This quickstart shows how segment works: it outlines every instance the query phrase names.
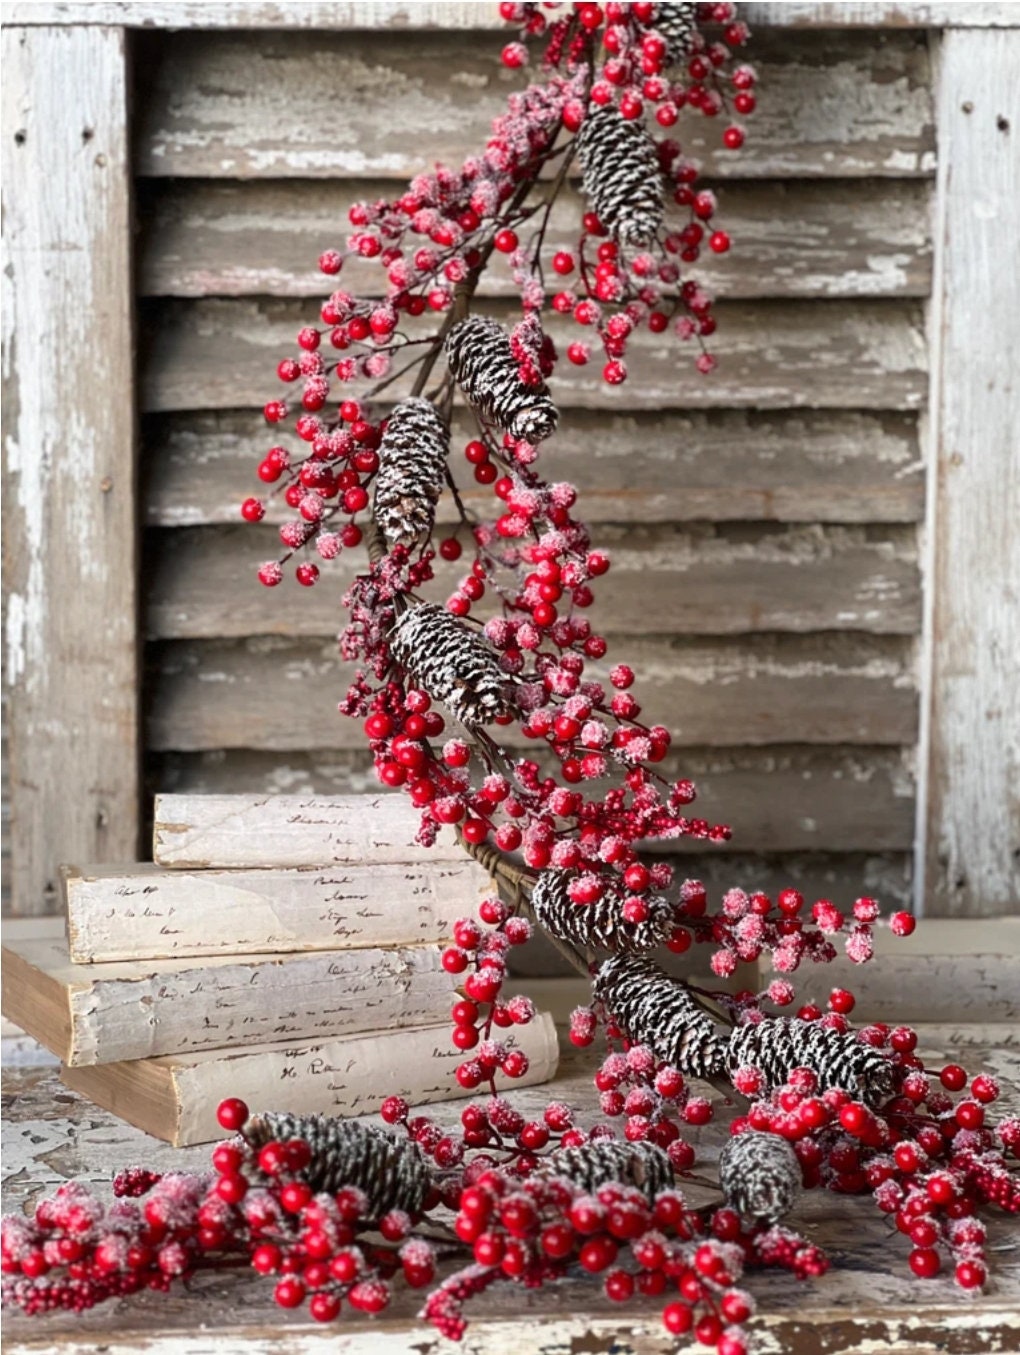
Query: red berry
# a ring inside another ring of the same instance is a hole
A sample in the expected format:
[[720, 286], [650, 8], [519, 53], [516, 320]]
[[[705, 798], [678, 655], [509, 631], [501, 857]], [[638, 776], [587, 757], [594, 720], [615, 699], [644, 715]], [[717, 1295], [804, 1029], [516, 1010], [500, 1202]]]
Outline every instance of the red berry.
[[739, 149], [743, 146], [745, 139], [745, 134], [742, 128], [735, 126], [731, 126], [724, 131], [723, 138], [723, 142], [727, 149], [735, 150]]
[[986, 1268], [980, 1261], [973, 1261], [965, 1260], [956, 1265], [955, 1276], [957, 1284], [966, 1289], [981, 1287], [986, 1281]]
[[279, 1282], [274, 1291], [274, 1299], [279, 1306], [286, 1308], [296, 1308], [303, 1302], [306, 1292], [304, 1285], [298, 1280], [292, 1277], [287, 1277]]
[[663, 1324], [672, 1335], [683, 1335], [691, 1329], [693, 1317], [691, 1308], [680, 1302], [675, 1302], [666, 1306], [663, 1312]]
[[940, 1074], [940, 1079], [944, 1087], [950, 1091], [961, 1091], [966, 1085], [968, 1079], [965, 1071], [960, 1065], [949, 1064], [944, 1067]]
[[916, 1248], [910, 1253], [909, 1260], [910, 1268], [917, 1277], [927, 1279], [934, 1278], [939, 1272], [941, 1268], [941, 1262], [938, 1252], [932, 1248]]
[[515, 232], [509, 229], [504, 229], [497, 232], [494, 241], [495, 248], [499, 251], [505, 253], [509, 253], [516, 249], [518, 245], [518, 238]]
[[246, 1103], [238, 1098], [228, 1098], [221, 1102], [217, 1109], [217, 1120], [220, 1126], [229, 1132], [235, 1133], [241, 1130], [249, 1117], [249, 1110]]

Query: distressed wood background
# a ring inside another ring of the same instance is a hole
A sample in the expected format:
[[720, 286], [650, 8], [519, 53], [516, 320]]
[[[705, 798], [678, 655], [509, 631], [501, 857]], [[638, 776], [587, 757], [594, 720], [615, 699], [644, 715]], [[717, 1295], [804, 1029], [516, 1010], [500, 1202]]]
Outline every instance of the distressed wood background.
[[[933, 467], [939, 455], [929, 419], [931, 372], [943, 359], [929, 341], [939, 140], [938, 25], [972, 24], [945, 37], [1018, 48], [1002, 6], [749, 6], [761, 95], [744, 154], [719, 154], [716, 126], [696, 117], [677, 129], [715, 181], [733, 252], [701, 269], [719, 296], [718, 373], [705, 380], [678, 349], [647, 335], [628, 384], [611, 392], [588, 372], [566, 372], [555, 393], [566, 414], [546, 464], [575, 482], [615, 566], [598, 591], [599, 625], [639, 667], [649, 713], [678, 729], [672, 768], [698, 781], [704, 815], [733, 823], [733, 843], [692, 857], [686, 869], [715, 882], [798, 887], [843, 896], [875, 891], [891, 906], [910, 906], [918, 851], [929, 861], [926, 900], [930, 912], [1003, 912], [1016, 897], [1016, 808], [983, 791], [1001, 849], [968, 843], [958, 821], [970, 811], [928, 787], [947, 737], [927, 715], [943, 663], [931, 637], [921, 562], [931, 569]], [[342, 239], [349, 202], [389, 191], [433, 159], [456, 160], [476, 145], [518, 77], [504, 70], [485, 6], [450, 6], [429, 31], [407, 33], [405, 6], [338, 6], [322, 31], [301, 30], [312, 7], [232, 5], [209, 32], [210, 11], [184, 5], [100, 5], [87, 23], [151, 27], [76, 29], [124, 36], [134, 87], [128, 115], [137, 355], [126, 374], [138, 408], [138, 626], [144, 675], [136, 715], [143, 775], [142, 825], [154, 791], [340, 791], [375, 787], [357, 727], [333, 714], [347, 674], [334, 655], [340, 593], [357, 561], [325, 570], [315, 591], [260, 588], [253, 567], [275, 551], [275, 526], [242, 527], [236, 512], [269, 439], [258, 409], [275, 390], [274, 365], [316, 309], [318, 252]], [[51, 838], [15, 876], [14, 911], [47, 910], [52, 870], [71, 850]], [[498, 316], [509, 306], [507, 279], [496, 264], [485, 301]], [[970, 863], [962, 887], [939, 843], [955, 814], [953, 849]], [[25, 771], [15, 758], [16, 845], [25, 830]], [[44, 5], [41, 20], [18, 6], [18, 22], [63, 23], [74, 6]], [[105, 618], [91, 610], [81, 618], [101, 637]], [[351, 31], [360, 14], [380, 26]]]

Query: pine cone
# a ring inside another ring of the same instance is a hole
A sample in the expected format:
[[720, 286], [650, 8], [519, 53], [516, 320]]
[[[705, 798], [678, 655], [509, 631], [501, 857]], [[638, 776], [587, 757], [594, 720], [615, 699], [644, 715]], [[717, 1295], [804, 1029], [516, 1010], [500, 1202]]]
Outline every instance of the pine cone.
[[257, 1149], [272, 1140], [302, 1139], [312, 1151], [311, 1163], [300, 1175], [315, 1192], [335, 1193], [345, 1187], [357, 1187], [368, 1197], [369, 1218], [377, 1219], [393, 1209], [401, 1209], [413, 1216], [420, 1213], [431, 1184], [429, 1169], [416, 1144], [406, 1139], [397, 1139], [380, 1129], [348, 1120], [320, 1115], [302, 1116], [271, 1112], [252, 1117], [245, 1127], [245, 1138]]
[[573, 872], [551, 868], [540, 873], [531, 896], [531, 904], [536, 920], [551, 935], [584, 947], [590, 946], [615, 951], [637, 951], [651, 949], [667, 939], [674, 927], [674, 909], [669, 900], [658, 896], [648, 899], [649, 916], [643, 923], [629, 923], [622, 915], [622, 897], [610, 884], [601, 899], [590, 905], [578, 905], [569, 897], [568, 888]]
[[819, 1092], [838, 1089], [862, 1098], [868, 1105], [878, 1105], [892, 1094], [894, 1087], [894, 1068], [880, 1052], [861, 1042], [853, 1032], [844, 1033], [796, 1018], [775, 1018], [733, 1029], [725, 1057], [730, 1074], [743, 1066], [752, 1066], [764, 1075], [767, 1093], [784, 1085], [795, 1068], [809, 1068], [817, 1075]]
[[583, 166], [583, 186], [585, 194], [603, 226], [614, 238], [626, 245], [645, 246], [652, 242], [662, 222], [664, 213], [664, 185], [654, 141], [640, 122], [624, 118], [615, 106], [607, 105], [589, 111], [578, 137], [577, 149]]
[[666, 62], [670, 65], [676, 64], [691, 53], [697, 31], [697, 3], [664, 3], [658, 5], [654, 22], [654, 28], [667, 42]]
[[608, 1183], [618, 1183], [642, 1190], [651, 1203], [659, 1192], [674, 1185], [674, 1171], [665, 1150], [650, 1142], [622, 1143], [610, 1140], [602, 1140], [580, 1146], [559, 1148], [541, 1160], [534, 1174], [564, 1178], [591, 1194]]
[[699, 1007], [680, 980], [673, 978], [646, 956], [621, 954], [604, 961], [593, 980], [593, 997], [601, 1002], [612, 1019], [630, 1041], [648, 1046], [658, 1059], [691, 1076], [709, 1077], [723, 1071], [726, 1055], [726, 1043], [709, 1015]]
[[490, 724], [496, 717], [515, 713], [508, 680], [500, 668], [495, 652], [481, 635], [437, 604], [425, 603], [411, 609], [402, 616], [390, 633], [389, 642], [392, 655], [412, 681], [421, 687], [435, 700], [442, 702], [461, 723], [468, 727]]
[[774, 1224], [791, 1210], [802, 1185], [802, 1172], [795, 1153], [787, 1140], [775, 1134], [751, 1130], [729, 1139], [721, 1153], [719, 1161], [720, 1183], [728, 1206], [747, 1218]]
[[395, 405], [378, 450], [379, 466], [375, 487], [373, 511], [375, 521], [390, 547], [397, 545], [410, 547], [431, 532], [449, 451], [449, 429], [430, 401], [419, 397], [411, 397]]
[[499, 324], [487, 317], [473, 316], [460, 322], [452, 328], [446, 342], [447, 359], [450, 370], [472, 405], [515, 438], [537, 443], [552, 435], [557, 425], [557, 412], [545, 384], [527, 385], [521, 379], [519, 366], [512, 353], [508, 336]]

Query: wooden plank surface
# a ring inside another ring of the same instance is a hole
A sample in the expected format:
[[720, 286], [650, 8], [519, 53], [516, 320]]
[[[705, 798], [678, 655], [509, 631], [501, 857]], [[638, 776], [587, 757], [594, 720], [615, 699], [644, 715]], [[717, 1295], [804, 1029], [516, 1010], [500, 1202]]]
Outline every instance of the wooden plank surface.
[[[920, 601], [914, 532], [911, 527], [705, 526], [602, 529], [598, 541], [611, 552], [612, 569], [599, 583], [591, 616], [602, 632], [622, 635], [661, 633], [726, 635], [770, 631], [860, 630], [889, 634], [913, 634], [918, 630]], [[290, 577], [273, 590], [264, 588], [254, 574], [259, 563], [281, 553], [275, 529], [242, 525], [152, 532], [146, 555], [145, 631], [148, 637], [167, 639], [240, 637], [253, 634], [322, 637], [335, 634], [343, 622], [338, 600], [357, 573], [365, 569], [363, 550], [350, 551], [324, 567], [318, 585], [305, 591]], [[445, 566], [425, 591], [444, 599], [460, 577], [457, 569]], [[654, 589], [655, 608], [646, 607], [650, 589]]]
[[[927, 395], [927, 361], [921, 309], [914, 301], [719, 302], [714, 309], [719, 327], [712, 344], [720, 364], [709, 378], [694, 370], [695, 351], [672, 336], [637, 330], [631, 340], [631, 376], [623, 387], [608, 387], [602, 380], [599, 362], [555, 374], [550, 384], [555, 401], [563, 408], [584, 407], [616, 410], [731, 407], [917, 410]], [[141, 305], [141, 400], [144, 411], [256, 407], [292, 392], [276, 378], [276, 363], [296, 349], [295, 333], [318, 317], [316, 307], [298, 299], [209, 299], [148, 301]], [[562, 352], [577, 336], [578, 326], [553, 316], [546, 328]], [[435, 332], [433, 320], [408, 323], [407, 334], [423, 338]], [[404, 377], [389, 388], [390, 399], [410, 393], [410, 380]], [[495, 302], [484, 309], [498, 319], [509, 318], [510, 311]]]
[[933, 437], [931, 468], [929, 719], [923, 753], [926, 800], [921, 827], [923, 866], [917, 905], [934, 913], [972, 916], [1015, 908], [1020, 900], [1020, 685], [1016, 675], [1020, 648], [1020, 457], [1017, 439], [1017, 388], [1014, 355], [1020, 342], [1020, 239], [1011, 222], [1020, 193], [1020, 162], [1015, 144], [1020, 124], [1020, 33], [961, 33], [948, 34], [943, 44], [939, 126], [950, 169], [940, 178], [938, 240], [941, 267], [935, 296], [936, 354], [932, 379]]
[[9, 723], [12, 830], [11, 900], [14, 912], [31, 913], [53, 906], [59, 860], [68, 854], [99, 860], [137, 853], [138, 824], [137, 673], [132, 332], [124, 33], [116, 28], [4, 30], [4, 387], [6, 718]]
[[[698, 796], [691, 813], [714, 822], [727, 822], [733, 827], [733, 842], [714, 846], [717, 853], [855, 852], [876, 853], [908, 851], [913, 841], [914, 787], [908, 752], [890, 748], [777, 746], [766, 749], [683, 749], [660, 766], [664, 776], [689, 776], [697, 784]], [[154, 788], [199, 796], [242, 793], [257, 796], [305, 795], [332, 796], [379, 791], [368, 754], [351, 751], [269, 751], [253, 748], [151, 756], [150, 777]], [[662, 850], [705, 855], [705, 843], [662, 843]], [[288, 835], [272, 850], [273, 859], [292, 840]]]
[[[930, 290], [929, 185], [927, 181], [862, 180], [833, 193], [831, 185], [808, 181], [728, 182], [720, 189], [718, 219], [733, 239], [733, 249], [724, 256], [707, 255], [691, 271], [712, 293], [730, 299], [763, 297], [927, 296]], [[393, 183], [379, 180], [273, 182], [275, 181], [142, 180], [139, 204], [139, 287], [142, 295], [324, 295], [330, 287], [316, 265], [320, 253], [345, 243], [351, 203], [390, 197], [399, 191]], [[553, 212], [547, 250], [575, 248], [584, 202], [578, 192], [566, 192]], [[356, 257], [345, 263], [342, 281], [346, 290], [372, 296], [384, 283], [383, 270]], [[514, 295], [511, 269], [497, 256], [479, 285], [481, 295]]]
[[[429, 28], [492, 29], [508, 34], [513, 31], [497, 21], [494, 7], [476, 0], [8, 0], [3, 23], [23, 25], [99, 24], [149, 28], [347, 30], [353, 28], [425, 29]], [[741, 12], [753, 28], [772, 25], [797, 28], [868, 28], [1009, 27], [1017, 25], [1016, 9], [1004, 0], [936, 0], [932, 3], [904, 3], [900, 0], [852, 0], [848, 3], [828, 3], [805, 0], [779, 0], [775, 3], [746, 3]]]
[[[609, 660], [624, 654], [639, 676], [634, 690], [646, 723], [667, 723], [679, 745], [734, 746], [791, 742], [816, 743], [911, 744], [916, 736], [916, 699], [912, 639], [827, 633], [807, 636], [764, 635], [737, 639], [637, 638], [610, 646]], [[308, 746], [308, 727], [295, 711], [317, 712], [315, 743], [320, 750], [363, 747], [361, 722], [332, 715], [356, 668], [339, 660], [335, 640], [252, 639], [168, 642], [151, 647], [148, 654], [146, 745], [149, 749], [186, 751], [257, 746], [267, 749], [300, 749]], [[503, 740], [519, 748], [532, 746], [511, 727]], [[605, 664], [591, 666], [592, 677], [602, 677]]]
[[[1020, 1342], [1020, 1284], [1009, 1220], [992, 1216], [989, 1237], [996, 1286], [972, 1302], [961, 1302], [949, 1276], [921, 1284], [907, 1270], [908, 1243], [892, 1233], [871, 1200], [811, 1191], [798, 1204], [792, 1222], [836, 1258], [830, 1274], [810, 1285], [772, 1271], [747, 1277], [762, 1314], [753, 1324], [763, 1355], [905, 1355], [973, 1355], [990, 1350], [1010, 1351]], [[421, 1295], [401, 1288], [384, 1317], [367, 1321], [348, 1314], [326, 1329], [274, 1307], [271, 1286], [248, 1271], [200, 1277], [166, 1295], [144, 1296], [79, 1315], [7, 1319], [6, 1348], [14, 1355], [56, 1355], [94, 1341], [116, 1355], [346, 1355], [441, 1355], [449, 1346], [417, 1318]], [[7, 1069], [4, 1082], [10, 1108], [4, 1137], [12, 1168], [6, 1191], [7, 1208], [25, 1207], [71, 1176], [101, 1187], [126, 1163], [143, 1160], [152, 1170], [203, 1170], [209, 1149], [173, 1150], [118, 1122], [60, 1086], [52, 1068]], [[623, 1355], [673, 1355], [677, 1343], [662, 1328], [659, 1301], [619, 1310], [589, 1281], [570, 1277], [538, 1291], [498, 1285], [469, 1307], [468, 1347], [474, 1355], [509, 1355], [618, 1350]], [[996, 1075], [1005, 1085], [1004, 1112], [1015, 1106], [1018, 1068], [1016, 1031], [1006, 1024], [922, 1026], [920, 1050], [935, 1065], [950, 1060]], [[526, 1115], [537, 1114], [552, 1096], [594, 1110], [593, 1055], [566, 1047], [554, 1083], [514, 1094], [514, 1103]], [[699, 1149], [699, 1172], [711, 1181], [729, 1114], [724, 1112], [708, 1125], [690, 1132]], [[528, 984], [555, 1013], [570, 1010], [584, 990], [577, 983]], [[429, 1110], [442, 1124], [454, 1124], [462, 1107], [453, 1102]], [[710, 1187], [684, 1185], [693, 1202], [711, 1199]]]
[[[726, 410], [642, 413], [578, 411], [565, 420], [543, 454], [549, 475], [578, 485], [581, 517], [592, 522], [775, 521], [864, 523], [917, 521], [924, 512], [924, 477], [915, 416], [900, 413]], [[170, 527], [239, 522], [239, 503], [246, 493], [266, 493], [254, 470], [272, 440], [260, 412], [226, 410], [149, 416], [143, 423], [141, 469], [144, 507], [149, 525]], [[452, 440], [455, 461], [474, 431], [466, 415], [457, 413]], [[278, 525], [293, 514], [280, 497], [264, 499], [268, 522]], [[488, 490], [464, 490], [465, 503], [475, 512], [487, 511], [492, 501]], [[451, 498], [442, 497], [438, 519], [445, 523], [456, 519]]]
[[[493, 35], [435, 31], [405, 38], [382, 32], [361, 34], [354, 48], [343, 33], [173, 33], [146, 49], [146, 82], [139, 90], [135, 164], [140, 175], [227, 178], [326, 178], [373, 175], [402, 179], [424, 168], [423, 161], [458, 163], [470, 153], [521, 78], [500, 65], [501, 40]], [[702, 118], [689, 119], [683, 133], [686, 152], [702, 161], [709, 176], [772, 178], [776, 177], [925, 176], [935, 168], [928, 53], [924, 35], [910, 34], [762, 32], [756, 37], [753, 57], [765, 91], [753, 120], [754, 151], [740, 155], [718, 150], [722, 128]]]

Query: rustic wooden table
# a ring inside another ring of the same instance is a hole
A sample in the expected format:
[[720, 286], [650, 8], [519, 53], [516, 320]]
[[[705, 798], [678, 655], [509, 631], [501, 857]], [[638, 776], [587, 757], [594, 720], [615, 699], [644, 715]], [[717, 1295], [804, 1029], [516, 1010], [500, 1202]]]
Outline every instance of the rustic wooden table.
[[[758, 1274], [749, 1279], [762, 1315], [754, 1323], [764, 1355], [936, 1355], [1020, 1351], [1020, 1237], [1013, 1221], [997, 1216], [989, 1233], [993, 1280], [981, 1297], [968, 1297], [947, 1278], [916, 1282], [906, 1269], [907, 1244], [868, 1200], [812, 1195], [802, 1201], [792, 1221], [829, 1252], [834, 1267], [822, 1280], [804, 1284], [782, 1275]], [[273, 1305], [270, 1284], [248, 1272], [202, 1276], [164, 1296], [147, 1294], [85, 1313], [31, 1320], [10, 1313], [4, 1322], [7, 1355], [53, 1355], [75, 1349], [113, 1355], [399, 1355], [435, 1355], [456, 1350], [417, 1317], [421, 1297], [404, 1290], [381, 1320], [346, 1317], [327, 1329]], [[41, 1066], [29, 1047], [21, 1047], [22, 1064], [4, 1069], [4, 1209], [18, 1211], [69, 1177], [104, 1186], [118, 1167], [140, 1162], [154, 1169], [198, 1169], [208, 1161], [208, 1147], [174, 1150], [98, 1110], [60, 1084], [55, 1067]], [[569, 1279], [536, 1292], [504, 1284], [477, 1299], [463, 1349], [466, 1355], [660, 1355], [678, 1348], [662, 1327], [658, 1304], [648, 1301], [618, 1309], [590, 1283]], [[924, 1025], [921, 1051], [936, 1060], [954, 1058], [998, 1075], [1014, 1110], [1020, 1103], [1020, 1032], [1008, 1024]], [[518, 1092], [522, 1109], [542, 1106], [551, 1095], [592, 1108], [591, 1057], [567, 1052], [554, 1085]], [[701, 1172], [711, 1177], [725, 1117], [701, 1130]], [[464, 1102], [430, 1108], [441, 1120], [456, 1121]], [[567, 982], [555, 1007], [568, 1007], [574, 999]]]

